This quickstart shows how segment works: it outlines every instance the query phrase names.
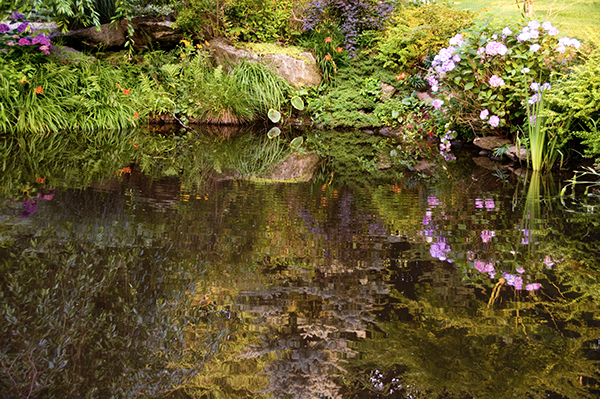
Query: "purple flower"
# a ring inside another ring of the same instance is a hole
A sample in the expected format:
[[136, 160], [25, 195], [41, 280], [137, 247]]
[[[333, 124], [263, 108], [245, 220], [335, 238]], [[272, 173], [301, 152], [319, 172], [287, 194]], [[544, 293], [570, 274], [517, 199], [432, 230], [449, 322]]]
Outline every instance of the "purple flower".
[[517, 41], [522, 42], [531, 39], [531, 36], [528, 28], [524, 28], [522, 32], [517, 36]]
[[550, 36], [554, 36], [558, 35], [559, 31], [558, 29], [559, 28], [553, 27], [547, 31], [547, 34]]
[[553, 264], [554, 266], [554, 262], [547, 254], [543, 262], [548, 268], [552, 268]]
[[489, 124], [493, 127], [497, 127], [499, 125], [500, 121], [499, 117], [495, 115], [494, 115], [490, 117]]
[[529, 31], [530, 40], [531, 39], [537, 39], [539, 36], [539, 31], [537, 30], [533, 29]]
[[461, 46], [464, 42], [462, 34], [458, 34], [449, 40], [449, 44], [453, 46]]
[[477, 52], [478, 55], [481, 55], [485, 53], [485, 48], [481, 47], [480, 47]]
[[531, 125], [534, 126], [535, 126], [537, 118], [537, 116], [535, 115], [531, 115], [529, 119]]
[[484, 206], [484, 201], [482, 199], [478, 198], [476, 198], [475, 201], [475, 205], [477, 209], [482, 209]]
[[535, 82], [532, 82], [530, 86], [531, 90], [538, 92], [540, 88], [539, 83]]
[[490, 198], [486, 198], [485, 201], [485, 208], [489, 210], [495, 208], [495, 202], [494, 200]]
[[25, 18], [24, 15], [18, 12], [14, 12], [10, 15], [10, 19], [15, 20], [21, 20]]
[[31, 45], [31, 42], [26, 38], [21, 38], [20, 40], [19, 38], [18, 44], [19, 46], [30, 45]]
[[27, 28], [29, 24], [27, 23], [29, 22], [22, 22], [17, 28], [17, 32], [19, 33], [23, 33]]
[[529, 51], [534, 52], [538, 51], [541, 47], [539, 44], [535, 43], [531, 45]]
[[485, 50], [488, 55], [504, 55], [506, 54], [508, 49], [507, 48], [503, 43], [493, 41], [488, 43], [485, 49]]
[[51, 46], [51, 42], [48, 37], [43, 34], [40, 33], [39, 35], [32, 39], [32, 43], [33, 45], [38, 44], [47, 46]]
[[495, 87], [503, 86], [505, 83], [503, 79], [496, 75], [493, 75], [489, 80], [489, 82], [490, 86]]
[[429, 196], [428, 199], [428, 205], [430, 206], [434, 206], [434, 207], [439, 205], [439, 199], [436, 198], [438, 197], [433, 196]]
[[532, 105], [536, 104], [541, 99], [541, 95], [538, 93], [534, 94], [528, 101], [528, 102], [531, 106]]
[[432, 243], [430, 247], [430, 253], [432, 257], [437, 258], [442, 261], [445, 261], [447, 258], [447, 253], [451, 251], [451, 249], [449, 245], [443, 241], [441, 241], [437, 243]]
[[551, 89], [551, 87], [550, 83], [547, 82], [541, 85], [543, 86], [540, 87], [540, 91], [549, 90]]
[[534, 30], [538, 29], [541, 25], [539, 22], [535, 21], [530, 21], [527, 26], [532, 30]]
[[488, 109], [484, 109], [484, 110], [480, 112], [480, 119], [485, 120], [489, 115], [489, 111]]
[[533, 284], [529, 284], [525, 287], [527, 291], [531, 291], [538, 290], [541, 288], [541, 284], [539, 283], [531, 283]]
[[4, 24], [0, 24], [0, 33], [8, 32], [10, 29], [8, 25]]
[[432, 106], [437, 110], [439, 110], [442, 106], [444, 103], [444, 101], [439, 99], [436, 99], [432, 101]]
[[505, 27], [502, 31], [502, 33], [504, 36], [508, 36], [512, 34], [513, 33], [511, 29], [509, 27]]
[[518, 272], [516, 273], [522, 274], [526, 271], [525, 270], [522, 266], [518, 266], [515, 270]]

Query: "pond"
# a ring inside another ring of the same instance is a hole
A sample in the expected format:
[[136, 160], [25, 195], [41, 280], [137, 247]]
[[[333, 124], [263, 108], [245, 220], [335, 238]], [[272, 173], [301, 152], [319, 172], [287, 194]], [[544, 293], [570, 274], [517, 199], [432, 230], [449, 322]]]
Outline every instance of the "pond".
[[[457, 153], [458, 160], [443, 165], [435, 177], [401, 172], [386, 179], [351, 181], [332, 162], [309, 183], [283, 183], [208, 177], [192, 187], [176, 172], [157, 178], [138, 162], [127, 167], [108, 150], [90, 160], [67, 163], [59, 150], [51, 156], [11, 159], [1, 183], [21, 194], [4, 200], [0, 211], [1, 325], [2, 397], [47, 397], [308, 398], [598, 398], [600, 263], [600, 219], [595, 198], [558, 196], [562, 182], [550, 176], [531, 175], [524, 178], [478, 167], [467, 150]], [[25, 184], [24, 175], [36, 176], [36, 184]]]

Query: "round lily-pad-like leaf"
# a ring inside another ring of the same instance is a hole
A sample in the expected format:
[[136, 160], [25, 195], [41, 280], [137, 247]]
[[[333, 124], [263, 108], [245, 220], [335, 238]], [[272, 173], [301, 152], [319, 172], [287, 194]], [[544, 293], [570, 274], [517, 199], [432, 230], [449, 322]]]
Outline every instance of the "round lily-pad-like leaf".
[[290, 144], [292, 148], [297, 149], [303, 144], [303, 138], [304, 137], [300, 136], [293, 139]]
[[267, 134], [268, 138], [271, 139], [280, 135], [281, 132], [279, 128], [278, 127], [274, 127], [268, 131]]
[[300, 111], [304, 110], [304, 103], [302, 99], [298, 96], [294, 96], [293, 98], [292, 96], [291, 102], [293, 107]]
[[268, 112], [268, 118], [274, 123], [278, 123], [281, 118], [281, 114], [279, 111], [272, 109], [271, 108]]

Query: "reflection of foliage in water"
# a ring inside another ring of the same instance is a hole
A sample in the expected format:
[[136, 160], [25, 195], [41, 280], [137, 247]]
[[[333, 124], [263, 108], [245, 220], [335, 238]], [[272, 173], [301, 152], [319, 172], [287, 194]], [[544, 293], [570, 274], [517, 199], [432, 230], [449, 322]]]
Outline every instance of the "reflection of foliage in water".
[[134, 143], [135, 131], [101, 131], [93, 133], [80, 132], [76, 134], [64, 133], [50, 133], [46, 135], [28, 134], [17, 134], [0, 139], [0, 158], [2, 162], [2, 173], [0, 177], [0, 195], [6, 198], [19, 198], [28, 194], [32, 196], [45, 188], [67, 185], [72, 188], [83, 188], [129, 164], [130, 160], [134, 159]]
[[308, 137], [307, 145], [310, 150], [315, 152], [329, 163], [330, 169], [334, 171], [337, 184], [343, 184], [370, 186], [374, 180], [379, 182], [392, 181], [401, 179], [406, 171], [414, 171], [414, 167], [424, 158], [445, 163], [438, 153], [437, 145], [427, 142], [408, 141], [399, 143], [395, 141], [359, 131], [320, 131]]
[[34, 236], [3, 236], [0, 251], [0, 263], [2, 291], [1, 358], [3, 369], [0, 379], [2, 390], [14, 397], [97, 397], [133, 398], [141, 394], [155, 396], [168, 392], [182, 385], [204, 365], [220, 347], [228, 331], [235, 327], [236, 320], [230, 313], [215, 311], [202, 299], [189, 275], [197, 275], [203, 272], [198, 266], [172, 255], [168, 260], [160, 254], [169, 252], [157, 242], [148, 248], [148, 239], [129, 248], [101, 248], [93, 242], [76, 238], [75, 233], [67, 231], [59, 232], [36, 231]]
[[292, 151], [285, 138], [279, 137], [268, 139], [264, 133], [257, 134], [250, 128], [236, 128], [231, 136], [224, 137], [202, 130], [188, 132], [183, 136], [144, 135], [140, 140], [139, 144], [143, 154], [140, 159], [140, 165], [144, 173], [156, 178], [179, 175], [183, 185], [190, 188], [194, 185], [200, 186], [209, 174], [214, 172], [226, 174], [237, 177], [259, 177], [267, 173], [274, 164], [283, 161]]

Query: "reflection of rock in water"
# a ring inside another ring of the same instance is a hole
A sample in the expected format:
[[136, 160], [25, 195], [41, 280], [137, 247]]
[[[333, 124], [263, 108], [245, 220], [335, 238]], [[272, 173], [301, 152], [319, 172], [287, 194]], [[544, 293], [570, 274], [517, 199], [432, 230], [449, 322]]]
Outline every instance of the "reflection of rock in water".
[[354, 272], [325, 277], [324, 273], [307, 286], [303, 286], [307, 282], [298, 282], [296, 286], [274, 287], [266, 291], [247, 291], [240, 294], [243, 302], [238, 305], [241, 311], [257, 315], [252, 321], [255, 325], [269, 326], [269, 330], [262, 335], [263, 344], [249, 349], [243, 356], [249, 358], [268, 356], [275, 359], [266, 366], [264, 371], [269, 377], [270, 385], [268, 389], [275, 397], [312, 398], [320, 397], [340, 398], [339, 387], [334, 376], [338, 371], [343, 371], [344, 358], [354, 357], [354, 352], [349, 345], [350, 341], [366, 337], [367, 326], [372, 320], [371, 313], [374, 309], [377, 296], [386, 294], [389, 290], [382, 281], [368, 281], [367, 270], [355, 270]]

